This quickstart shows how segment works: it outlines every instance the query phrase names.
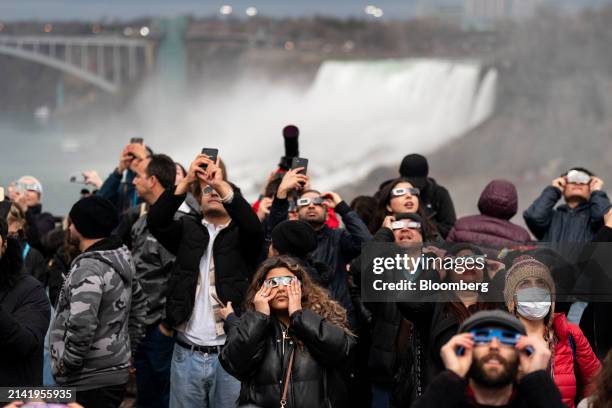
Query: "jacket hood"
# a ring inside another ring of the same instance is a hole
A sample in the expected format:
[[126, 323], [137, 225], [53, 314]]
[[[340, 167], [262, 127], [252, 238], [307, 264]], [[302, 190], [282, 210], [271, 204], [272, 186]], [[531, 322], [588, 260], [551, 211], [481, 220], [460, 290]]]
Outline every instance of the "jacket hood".
[[110, 239], [102, 241], [88, 249], [77, 257], [73, 262], [73, 264], [83, 259], [90, 259], [102, 262], [110, 266], [121, 276], [124, 281], [131, 282], [133, 271], [133, 263], [131, 253], [127, 247], [121, 244], [117, 245], [117, 242], [110, 238]]
[[565, 341], [569, 336], [569, 326], [568, 328], [569, 323], [566, 318], [565, 314], [561, 313], [554, 313], [553, 320], [553, 325], [554, 331], [560, 341]]
[[514, 184], [506, 180], [493, 180], [485, 187], [478, 202], [478, 207], [481, 214], [497, 218], [508, 220], [512, 218], [516, 214], [518, 207], [518, 196]]

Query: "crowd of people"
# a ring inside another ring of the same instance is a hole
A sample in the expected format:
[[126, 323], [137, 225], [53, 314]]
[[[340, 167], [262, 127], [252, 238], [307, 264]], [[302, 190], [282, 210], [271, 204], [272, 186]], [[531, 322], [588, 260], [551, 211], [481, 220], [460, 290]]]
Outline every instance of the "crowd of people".
[[[396, 179], [382, 181], [378, 191], [346, 201], [337, 192], [316, 190], [304, 168], [292, 166], [292, 159], [299, 156], [297, 135], [285, 134], [285, 155], [269, 176], [256, 203], [249, 203], [230, 179], [223, 160], [198, 153], [187, 168], [137, 141], [124, 147], [117, 166], [103, 182], [93, 170], [83, 174], [95, 191], [84, 191], [64, 219], [42, 211], [43, 186], [35, 177], [25, 176], [10, 184], [0, 207], [0, 387], [62, 386], [76, 389], [75, 402], [86, 408], [117, 408], [125, 401], [129, 382], [136, 381], [135, 406], [140, 408], [321, 407], [560, 407], [599, 408], [612, 406], [612, 330], [607, 318], [612, 310], [612, 251], [593, 244], [612, 242], [612, 205], [603, 189], [603, 181], [586, 168], [572, 167], [550, 183], [522, 215], [528, 230], [512, 222], [518, 210], [518, 190], [509, 180], [496, 179], [487, 184], [477, 202], [479, 214], [457, 218], [450, 192], [430, 177], [426, 157], [411, 153], [402, 160]], [[415, 281], [488, 283], [490, 291], [453, 290], [440, 293], [436, 300], [417, 298], [407, 301], [371, 302], [363, 295], [369, 257], [364, 248], [374, 244], [397, 248], [418, 248], [419, 255], [445, 259], [486, 259], [485, 264], [459, 269], [421, 267], [414, 275]]]

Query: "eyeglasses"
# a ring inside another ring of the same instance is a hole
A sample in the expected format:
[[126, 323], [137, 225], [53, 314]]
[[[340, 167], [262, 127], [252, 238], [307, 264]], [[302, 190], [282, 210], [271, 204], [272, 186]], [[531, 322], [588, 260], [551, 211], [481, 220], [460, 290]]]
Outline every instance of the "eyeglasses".
[[35, 191], [41, 193], [42, 191], [41, 187], [39, 184], [33, 183], [17, 183], [15, 186], [15, 190], [20, 191], [27, 191], [25, 190], [31, 191]]
[[[293, 276], [283, 276], [279, 277], [276, 277], [268, 279], [264, 281], [264, 285], [270, 288], [275, 288], [282, 285], [285, 286], [289, 286], [294, 279], [297, 280], [297, 277]], [[299, 285], [299, 281], [298, 279], [298, 283]]]
[[420, 230], [421, 228], [421, 223], [415, 221], [399, 220], [397, 221], [393, 221], [391, 224], [391, 229], [393, 230], [397, 230], [406, 228], [411, 229], [416, 229]]
[[395, 197], [403, 196], [408, 194], [417, 196], [420, 194], [420, 190], [417, 188], [393, 188], [391, 192], [392, 196]]
[[315, 197], [313, 198], [299, 198], [296, 202], [298, 208], [301, 207], [309, 206], [311, 203], [315, 205], [319, 205], [319, 206], [323, 204], [325, 200], [321, 197]]
[[577, 170], [572, 170], [567, 173], [567, 182], [573, 184], [589, 184], [591, 177], [587, 173]]
[[506, 330], [498, 328], [482, 328], [478, 329], [472, 330], [470, 332], [473, 336], [474, 342], [477, 344], [487, 344], [491, 342], [493, 338], [497, 338], [501, 344], [512, 346], [516, 345], [520, 338], [521, 334], [515, 331]]

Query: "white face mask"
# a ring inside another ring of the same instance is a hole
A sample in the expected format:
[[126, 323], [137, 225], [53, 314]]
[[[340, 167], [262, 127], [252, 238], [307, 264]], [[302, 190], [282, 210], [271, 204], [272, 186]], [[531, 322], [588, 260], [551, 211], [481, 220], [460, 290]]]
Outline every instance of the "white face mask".
[[552, 304], [551, 299], [551, 294], [548, 289], [535, 287], [531, 287], [529, 288], [521, 289], [516, 292], [517, 311], [519, 315], [529, 320], [542, 320], [549, 312]]

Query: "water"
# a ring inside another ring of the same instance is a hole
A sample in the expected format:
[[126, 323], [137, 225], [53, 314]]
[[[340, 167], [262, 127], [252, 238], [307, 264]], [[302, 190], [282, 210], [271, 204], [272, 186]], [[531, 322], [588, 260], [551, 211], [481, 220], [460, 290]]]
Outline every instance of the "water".
[[46, 209], [64, 215], [78, 196], [81, 186], [68, 183], [70, 175], [95, 168], [103, 178], [115, 167], [122, 147], [135, 129], [155, 151], [164, 152], [186, 165], [204, 147], [217, 147], [228, 168], [230, 178], [241, 187], [249, 199], [255, 198], [263, 181], [274, 168], [283, 152], [281, 130], [286, 124], [294, 123], [301, 129], [300, 154], [310, 159], [309, 173], [313, 178], [313, 187], [324, 190], [332, 189], [357, 180], [379, 165], [398, 163], [405, 154], [413, 152], [427, 153], [459, 136], [488, 117], [494, 109], [497, 72], [493, 70], [483, 72], [478, 63], [431, 60], [387, 60], [372, 62], [327, 62], [322, 65], [312, 86], [305, 91], [247, 78], [234, 79], [220, 92], [209, 92], [205, 83], [199, 99], [185, 100], [171, 98], [156, 86], [148, 86], [122, 118], [102, 118], [86, 130], [75, 131], [52, 120], [47, 123], [38, 122], [32, 116], [1, 114], [0, 119], [0, 142], [3, 148], [0, 160], [0, 186], [26, 173], [39, 177], [45, 190], [43, 200]]

